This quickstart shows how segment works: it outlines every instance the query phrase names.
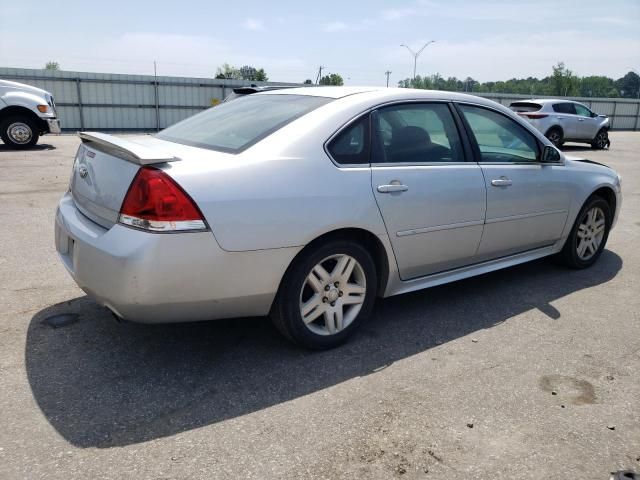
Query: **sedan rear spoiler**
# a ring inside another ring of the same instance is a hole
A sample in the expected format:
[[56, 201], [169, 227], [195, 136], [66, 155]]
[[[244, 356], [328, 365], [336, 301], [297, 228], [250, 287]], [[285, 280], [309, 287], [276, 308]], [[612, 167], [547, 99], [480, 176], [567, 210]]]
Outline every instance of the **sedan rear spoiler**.
[[79, 136], [83, 142], [99, 150], [113, 155], [136, 164], [143, 165], [166, 162], [179, 161], [180, 158], [147, 147], [138, 143], [106, 134], [95, 132], [80, 132]]

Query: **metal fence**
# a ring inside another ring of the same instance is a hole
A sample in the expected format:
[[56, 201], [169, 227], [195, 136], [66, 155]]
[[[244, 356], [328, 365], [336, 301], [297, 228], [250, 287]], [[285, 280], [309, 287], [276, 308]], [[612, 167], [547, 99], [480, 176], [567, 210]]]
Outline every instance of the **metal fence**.
[[[222, 100], [236, 87], [253, 84], [264, 85], [287, 85], [279, 82], [257, 82], [200, 78], [114, 74], [7, 68], [0, 68], [0, 79], [11, 80], [29, 84], [52, 92], [56, 102], [63, 129], [67, 131], [88, 130], [117, 131], [149, 131], [164, 128]], [[612, 130], [640, 130], [640, 100], [635, 99], [565, 97], [556, 97], [580, 101], [596, 112], [610, 116]], [[482, 93], [473, 93], [479, 96], [492, 99], [506, 105], [518, 99], [531, 99], [530, 95]]]
[[88, 130], [115, 131], [149, 131], [164, 128], [215, 104], [231, 93], [233, 88], [251, 85], [287, 85], [279, 82], [253, 82], [249, 81], [159, 76], [113, 74], [9, 68], [0, 68], [0, 79], [20, 82], [47, 90], [53, 95], [63, 130], [69, 131]]

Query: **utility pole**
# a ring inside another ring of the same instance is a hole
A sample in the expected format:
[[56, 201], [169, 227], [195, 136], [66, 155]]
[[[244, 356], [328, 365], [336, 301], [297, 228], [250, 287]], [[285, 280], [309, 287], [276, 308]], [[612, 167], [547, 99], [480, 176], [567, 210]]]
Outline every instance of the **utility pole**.
[[424, 44], [422, 48], [420, 48], [417, 52], [413, 51], [410, 47], [405, 44], [402, 44], [399, 46], [403, 47], [407, 48], [407, 49], [411, 54], [414, 58], [413, 78], [415, 81], [416, 75], [417, 59], [427, 46], [435, 42], [436, 41], [432, 40]]
[[389, 77], [392, 72], [388, 70], [385, 72], [386, 78], [386, 86], [388, 89], [389, 85]]
[[316, 80], [316, 85], [320, 83], [319, 82], [322, 77], [322, 71], [325, 67], [321, 65], [322, 66], [319, 66], [318, 72]]

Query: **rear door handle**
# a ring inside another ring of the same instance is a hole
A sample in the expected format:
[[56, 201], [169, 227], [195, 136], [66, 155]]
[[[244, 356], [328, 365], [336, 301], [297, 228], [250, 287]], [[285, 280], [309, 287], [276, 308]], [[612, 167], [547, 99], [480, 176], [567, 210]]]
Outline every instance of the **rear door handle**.
[[385, 185], [380, 185], [377, 187], [377, 191], [381, 193], [403, 192], [408, 190], [409, 186], [402, 184], [387, 184]]
[[494, 186], [498, 187], [505, 186], [510, 186], [512, 185], [512, 181], [510, 179], [506, 178], [502, 178], [498, 179], [494, 179], [491, 181], [491, 185]]

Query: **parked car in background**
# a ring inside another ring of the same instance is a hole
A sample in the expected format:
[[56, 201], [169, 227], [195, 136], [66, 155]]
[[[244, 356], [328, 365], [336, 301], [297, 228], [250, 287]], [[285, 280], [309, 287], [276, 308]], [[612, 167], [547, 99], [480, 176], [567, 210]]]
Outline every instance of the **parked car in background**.
[[0, 137], [7, 146], [18, 149], [31, 147], [36, 144], [40, 136], [49, 133], [59, 134], [61, 132], [60, 125], [57, 115], [53, 96], [47, 91], [28, 85], [10, 81], [0, 80]]
[[599, 115], [581, 103], [565, 100], [541, 99], [537, 100], [516, 101], [510, 104], [510, 108], [528, 121], [548, 138], [555, 146], [560, 147], [566, 141], [588, 143], [595, 149], [606, 149], [610, 144], [608, 133], [610, 125], [608, 116]]
[[60, 259], [80, 287], [118, 317], [148, 323], [175, 322], [270, 314], [277, 328], [290, 340], [314, 349], [339, 345], [363, 323], [378, 296], [387, 297], [470, 277], [553, 254], [572, 268], [588, 268], [600, 257], [622, 204], [620, 179], [614, 170], [599, 164], [568, 159], [539, 132], [508, 108], [486, 99], [449, 92], [386, 88], [312, 87], [254, 93], [211, 108], [151, 136], [119, 137], [85, 131], [75, 159], [69, 189], [60, 200], [56, 215], [55, 240]]

